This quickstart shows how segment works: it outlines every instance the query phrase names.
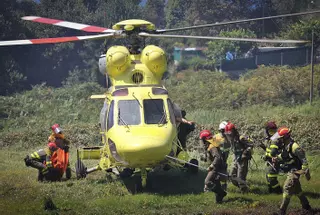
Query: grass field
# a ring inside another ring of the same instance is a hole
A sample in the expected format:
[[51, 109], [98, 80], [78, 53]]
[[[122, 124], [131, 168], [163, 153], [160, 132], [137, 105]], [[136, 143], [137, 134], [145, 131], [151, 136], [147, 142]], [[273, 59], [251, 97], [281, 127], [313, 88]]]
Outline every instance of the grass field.
[[[254, 158], [258, 165], [252, 164], [248, 177], [251, 192], [245, 195], [241, 194], [235, 186], [229, 183], [228, 194], [224, 200], [224, 203], [219, 205], [215, 204], [213, 193], [202, 193], [203, 182], [206, 172], [200, 172], [196, 175], [174, 169], [167, 171], [149, 172], [149, 178], [152, 184], [143, 193], [131, 194], [125, 186], [133, 182], [128, 180], [125, 184], [114, 176], [107, 177], [105, 172], [93, 173], [83, 180], [77, 180], [73, 172], [72, 180], [52, 183], [40, 183], [36, 181], [37, 170], [25, 167], [23, 160], [24, 156], [29, 152], [12, 148], [3, 148], [0, 153], [1, 160], [0, 167], [0, 214], [117, 214], [215, 214], [271, 214], [276, 211], [281, 201], [281, 195], [268, 194], [265, 184], [264, 165], [260, 158], [261, 151], [256, 151]], [[307, 182], [303, 177], [301, 181], [303, 189], [307, 194], [312, 207], [317, 208], [315, 214], [320, 214], [320, 183], [318, 179], [320, 175], [320, 159], [317, 152], [308, 155], [312, 177], [311, 181]], [[289, 207], [289, 213], [294, 214], [301, 214], [299, 200], [294, 196]], [[44, 210], [45, 203], [52, 200], [57, 209], [51, 210]], [[72, 153], [71, 164], [75, 163], [75, 153]], [[281, 184], [285, 180], [285, 176], [279, 176]]]

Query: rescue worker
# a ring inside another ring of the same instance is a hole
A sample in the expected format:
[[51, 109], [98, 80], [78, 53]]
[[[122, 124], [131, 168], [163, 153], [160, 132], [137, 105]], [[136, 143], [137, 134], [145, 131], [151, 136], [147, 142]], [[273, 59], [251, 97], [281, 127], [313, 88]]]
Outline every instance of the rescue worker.
[[[219, 125], [219, 133], [218, 133], [213, 136], [213, 140], [217, 142], [218, 145], [219, 143], [220, 148], [223, 158], [225, 164], [225, 168], [224, 172], [228, 173], [227, 172], [228, 165], [227, 162], [231, 146], [229, 142], [227, 140], [226, 142], [225, 133], [225, 128], [227, 124], [227, 122], [226, 121], [222, 121]], [[227, 188], [227, 181], [225, 180], [221, 180], [223, 189], [226, 190]]]
[[[231, 144], [231, 147], [234, 153], [233, 164], [231, 174], [234, 178], [235, 177], [239, 178], [245, 182], [247, 177], [248, 171], [249, 162], [252, 156], [252, 152], [253, 144], [249, 137], [240, 136], [238, 131], [233, 123], [229, 122], [228, 123], [225, 128], [225, 133], [227, 141]], [[248, 191], [248, 187], [245, 183], [241, 183], [233, 180], [232, 183], [236, 186], [240, 188], [241, 192], [246, 192]]]
[[[180, 151], [185, 150], [186, 150], [186, 146], [187, 136], [190, 132], [194, 131], [195, 127], [195, 124], [192, 122], [191, 124], [187, 123], [182, 123], [179, 125], [178, 138], [179, 142], [180, 140], [181, 147], [178, 147], [177, 152], [178, 155]], [[185, 115], [186, 117], [186, 111], [184, 110], [181, 111], [182, 119], [186, 120]]]
[[213, 141], [213, 137], [210, 131], [208, 130], [202, 130], [199, 136], [200, 140], [206, 151], [205, 153], [208, 154], [210, 161], [212, 162], [208, 168], [208, 173], [205, 179], [205, 181], [204, 192], [213, 191], [216, 195], [216, 203], [222, 203], [223, 198], [227, 195], [226, 191], [221, 187], [221, 185], [220, 181], [222, 176], [218, 174], [223, 172], [225, 169], [225, 165], [226, 165], [223, 159], [222, 153], [217, 142]]
[[[53, 167], [61, 165], [57, 163], [57, 159], [59, 149], [66, 153], [68, 152], [69, 145], [69, 141], [65, 139], [64, 135], [59, 125], [55, 124], [51, 128], [53, 133], [49, 137], [47, 146], [43, 149], [34, 152], [27, 156], [24, 160], [27, 167], [30, 166], [39, 170], [38, 177], [38, 181], [43, 181], [44, 179], [50, 181], [56, 181], [61, 180], [63, 173], [60, 168], [55, 168]], [[71, 176], [71, 170], [69, 166], [69, 161], [68, 163], [68, 167], [66, 171], [66, 177], [68, 180]]]
[[283, 144], [283, 149], [280, 155], [273, 159], [279, 159], [283, 163], [281, 166], [282, 170], [287, 173], [287, 178], [284, 183], [283, 190], [283, 197], [282, 202], [280, 208], [280, 214], [285, 215], [292, 195], [297, 195], [300, 200], [303, 209], [311, 211], [311, 207], [308, 200], [302, 191], [300, 181], [299, 182], [300, 175], [304, 174], [307, 180], [310, 180], [311, 178], [308, 166], [308, 162], [306, 158], [304, 150], [297, 144], [291, 136], [291, 130], [287, 127], [281, 127], [271, 138], [272, 141], [277, 141]]
[[275, 193], [280, 194], [283, 193], [278, 180], [278, 176], [280, 168], [280, 164], [275, 158], [280, 154], [281, 150], [281, 145], [279, 145], [277, 141], [271, 141], [270, 139], [277, 131], [277, 126], [275, 122], [274, 121], [270, 121], [266, 123], [265, 130], [266, 135], [265, 142], [266, 140], [266, 145], [263, 144], [266, 152], [264, 158], [264, 159], [267, 163], [266, 176], [268, 187], [269, 194], [270, 193]]

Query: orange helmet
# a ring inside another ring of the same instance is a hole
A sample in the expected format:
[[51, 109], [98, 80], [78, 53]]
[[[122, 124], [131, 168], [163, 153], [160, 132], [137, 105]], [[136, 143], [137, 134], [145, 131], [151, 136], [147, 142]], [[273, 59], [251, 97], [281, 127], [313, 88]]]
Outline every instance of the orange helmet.
[[280, 137], [289, 136], [290, 136], [291, 130], [287, 127], [280, 127], [277, 132], [278, 133]]
[[61, 129], [59, 124], [55, 124], [51, 126], [51, 128], [53, 132], [53, 133], [58, 134], [62, 132], [62, 129]]
[[211, 132], [209, 131], [211, 130], [202, 130], [200, 133], [199, 137], [200, 139], [204, 139], [207, 140], [212, 138], [213, 136]]
[[283, 137], [286, 138], [290, 137], [291, 131], [288, 127], [280, 127], [277, 131], [271, 138], [271, 140], [274, 140], [272, 141], [279, 139]]
[[229, 122], [228, 123], [225, 127], [225, 132], [226, 134], [230, 134], [233, 129], [235, 129], [235, 125], [233, 123]]

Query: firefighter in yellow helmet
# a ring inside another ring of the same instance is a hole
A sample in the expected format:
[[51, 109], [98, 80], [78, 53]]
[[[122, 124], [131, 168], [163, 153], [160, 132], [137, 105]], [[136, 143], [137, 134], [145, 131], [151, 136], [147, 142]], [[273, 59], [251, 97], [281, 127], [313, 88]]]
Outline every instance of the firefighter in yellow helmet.
[[266, 123], [265, 129], [266, 137], [265, 139], [267, 143], [266, 145], [262, 144], [263, 145], [266, 152], [264, 158], [265, 161], [267, 162], [266, 177], [268, 185], [268, 189], [269, 193], [275, 193], [280, 194], [283, 193], [278, 180], [278, 176], [280, 168], [280, 163], [275, 159], [274, 158], [278, 156], [281, 152], [282, 148], [282, 144], [278, 144], [280, 143], [276, 141], [271, 141], [270, 139], [277, 131], [277, 126], [275, 122], [274, 121], [270, 121]]
[[221, 187], [221, 177], [218, 173], [224, 173], [226, 163], [224, 161], [222, 153], [217, 142], [213, 140], [211, 132], [208, 130], [202, 130], [200, 133], [200, 141], [204, 147], [206, 151], [205, 153], [209, 155], [209, 158], [211, 162], [212, 162], [208, 168], [208, 173], [205, 179], [205, 183], [204, 190], [205, 192], [212, 191], [216, 194], [216, 203], [222, 203], [223, 198], [227, 195], [226, 191]]
[[66, 162], [69, 167], [68, 157], [69, 141], [65, 139], [64, 135], [59, 125], [55, 124], [51, 128], [53, 133], [49, 137], [47, 146], [44, 148], [34, 152], [26, 156], [24, 160], [27, 167], [30, 166], [39, 170], [38, 181], [48, 180], [49, 181], [56, 181], [60, 180], [64, 172], [66, 172], [66, 177], [68, 180], [71, 176], [71, 171], [70, 167], [63, 169], [57, 158], [59, 154], [59, 150], [66, 154], [67, 157]]
[[282, 163], [281, 167], [283, 171], [287, 173], [287, 178], [284, 183], [283, 190], [283, 197], [282, 202], [280, 208], [280, 214], [282, 215], [286, 214], [287, 208], [290, 202], [291, 195], [297, 195], [300, 200], [303, 209], [311, 211], [311, 208], [308, 200], [301, 189], [301, 185], [299, 180], [301, 175], [305, 175], [307, 180], [311, 179], [307, 161], [304, 150], [297, 144], [291, 136], [291, 130], [287, 127], [281, 127], [271, 138], [272, 141], [277, 141], [281, 144], [283, 144], [283, 149], [280, 155], [276, 158]]

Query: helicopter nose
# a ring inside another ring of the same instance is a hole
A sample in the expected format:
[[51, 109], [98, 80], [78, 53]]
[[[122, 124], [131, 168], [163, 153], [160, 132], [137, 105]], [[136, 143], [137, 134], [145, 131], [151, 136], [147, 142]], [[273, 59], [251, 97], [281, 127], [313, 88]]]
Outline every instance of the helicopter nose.
[[171, 150], [172, 146], [172, 141], [166, 138], [160, 138], [152, 136], [147, 136], [143, 137], [132, 137], [128, 139], [125, 144], [119, 144], [118, 151], [121, 158], [129, 164], [129, 166], [136, 167], [148, 167], [158, 163], [165, 159], [165, 155], [169, 154]]

